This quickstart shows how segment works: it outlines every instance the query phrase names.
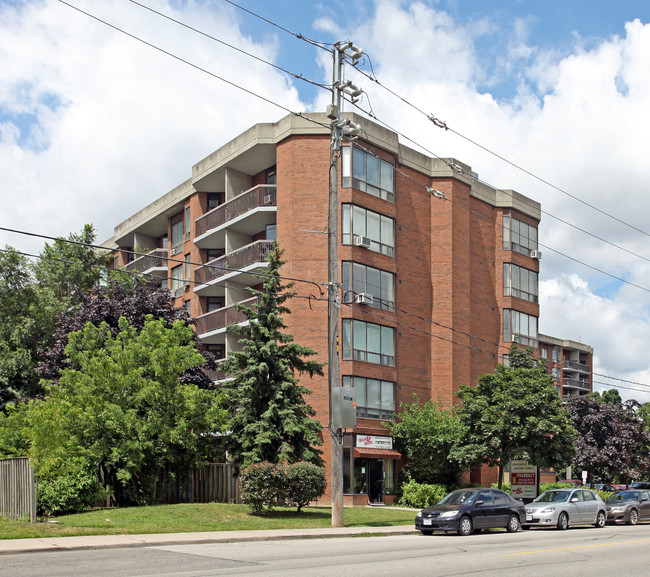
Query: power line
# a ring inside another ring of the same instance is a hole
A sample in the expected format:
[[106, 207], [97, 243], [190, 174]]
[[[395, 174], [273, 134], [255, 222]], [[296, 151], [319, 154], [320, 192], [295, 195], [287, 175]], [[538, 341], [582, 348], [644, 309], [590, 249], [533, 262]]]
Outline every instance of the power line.
[[182, 63], [211, 76], [216, 79], [274, 106], [283, 110], [291, 114], [302, 118], [310, 122], [329, 129], [329, 125], [320, 122], [310, 118], [299, 112], [295, 112], [284, 106], [251, 90], [243, 87], [212, 72], [155, 45], [110, 23], [63, 0], [57, 0], [61, 3], [125, 35], [162, 53]]
[[292, 77], [326, 90], [331, 91], [331, 86], [316, 82], [309, 79], [300, 74], [295, 73], [291, 71], [242, 49], [185, 23], [141, 3], [136, 0], [127, 0], [130, 2], [174, 23], [212, 40], [256, 60], [274, 68]]

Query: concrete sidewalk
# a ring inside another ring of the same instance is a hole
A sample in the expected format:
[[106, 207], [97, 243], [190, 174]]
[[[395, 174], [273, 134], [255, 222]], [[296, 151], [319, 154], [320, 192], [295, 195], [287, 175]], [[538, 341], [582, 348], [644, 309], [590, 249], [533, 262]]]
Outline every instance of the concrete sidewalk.
[[10, 554], [51, 551], [130, 547], [139, 547], [184, 544], [227, 543], [242, 541], [264, 541], [298, 539], [334, 538], [381, 534], [392, 535], [404, 535], [416, 533], [413, 525], [402, 526], [325, 528], [248, 531], [230, 531], [132, 535], [102, 535], [24, 539], [0, 539], [0, 554]]

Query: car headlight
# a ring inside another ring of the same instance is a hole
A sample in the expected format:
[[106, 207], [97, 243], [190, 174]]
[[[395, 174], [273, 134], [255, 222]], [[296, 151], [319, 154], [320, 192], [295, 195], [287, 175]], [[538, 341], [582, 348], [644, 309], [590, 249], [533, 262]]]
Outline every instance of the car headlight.
[[613, 507], [609, 510], [614, 513], [621, 513], [625, 511], [627, 507], [625, 506], [616, 506], [618, 507]]
[[422, 512], [418, 512], [416, 515], [416, 518], [421, 518], [422, 516]]
[[456, 516], [457, 514], [458, 516], [458, 511], [446, 511], [448, 512], [443, 512], [440, 516], [440, 518], [451, 518]]
[[555, 511], [556, 509], [556, 507], [546, 507], [539, 512], [541, 513], [551, 513]]

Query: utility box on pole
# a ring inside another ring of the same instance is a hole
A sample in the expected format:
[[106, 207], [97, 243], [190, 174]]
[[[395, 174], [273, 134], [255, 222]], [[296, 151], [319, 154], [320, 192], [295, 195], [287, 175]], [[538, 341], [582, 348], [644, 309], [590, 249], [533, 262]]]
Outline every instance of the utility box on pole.
[[348, 429], [356, 427], [357, 423], [356, 410], [356, 400], [354, 387], [346, 386], [332, 387], [332, 427], [338, 429]]

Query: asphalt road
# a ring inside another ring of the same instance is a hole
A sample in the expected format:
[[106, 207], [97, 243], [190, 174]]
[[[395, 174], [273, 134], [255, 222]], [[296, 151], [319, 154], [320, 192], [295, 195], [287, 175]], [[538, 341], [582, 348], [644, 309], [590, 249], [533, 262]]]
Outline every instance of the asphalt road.
[[0, 576], [5, 577], [211, 577], [234, 576], [287, 577], [365, 577], [396, 576], [431, 577], [472, 576], [537, 577], [541, 575], [570, 575], [574, 577], [644, 577], [650, 574], [650, 525], [638, 525], [634, 527], [574, 528], [564, 531], [535, 529], [516, 533], [493, 532], [465, 537], [438, 535], [427, 537], [419, 535], [229, 543], [195, 544], [10, 554], [0, 556]]

